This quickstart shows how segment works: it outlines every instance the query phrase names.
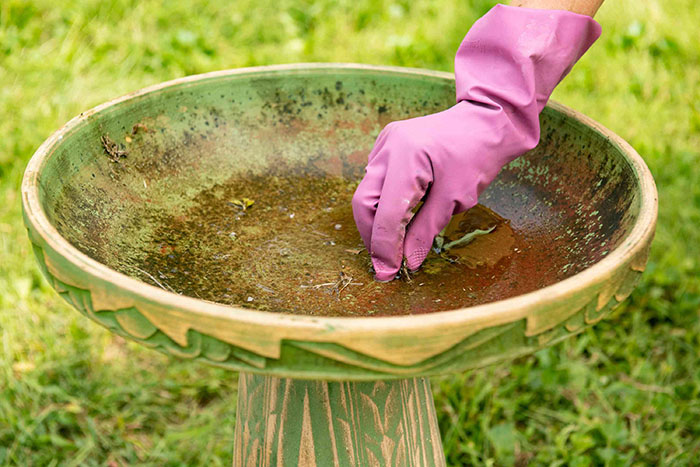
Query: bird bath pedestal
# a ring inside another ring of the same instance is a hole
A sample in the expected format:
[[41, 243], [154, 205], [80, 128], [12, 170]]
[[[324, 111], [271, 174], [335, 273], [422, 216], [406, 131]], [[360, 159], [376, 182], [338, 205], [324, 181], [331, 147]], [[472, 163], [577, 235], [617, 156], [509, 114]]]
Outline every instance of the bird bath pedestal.
[[313, 64], [231, 70], [185, 78], [147, 88], [84, 112], [55, 133], [39, 148], [27, 167], [22, 188], [25, 221], [40, 268], [58, 293], [84, 315], [117, 334], [175, 356], [240, 371], [233, 465], [400, 465], [445, 465], [428, 377], [476, 368], [523, 356], [580, 332], [605, 317], [630, 294], [645, 266], [656, 219], [656, 190], [647, 166], [627, 143], [595, 122], [554, 102], [543, 111], [540, 145], [505, 168], [479, 201], [507, 220], [499, 236], [478, 245], [478, 251], [502, 253], [466, 266], [434, 257], [410, 282], [373, 283], [348, 203], [378, 131], [388, 122], [445, 109], [454, 103], [453, 76], [431, 71], [343, 64]]
[[308, 381], [242, 373], [239, 377], [239, 395], [234, 447], [234, 465], [365, 466], [363, 465], [421, 466], [446, 465], [429, 382], [427, 378], [416, 378], [370, 382], [312, 380]]

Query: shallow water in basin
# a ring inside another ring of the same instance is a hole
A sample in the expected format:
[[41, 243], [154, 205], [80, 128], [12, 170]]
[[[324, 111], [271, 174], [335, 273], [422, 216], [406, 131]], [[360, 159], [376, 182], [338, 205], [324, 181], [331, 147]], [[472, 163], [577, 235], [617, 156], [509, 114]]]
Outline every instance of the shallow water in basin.
[[442, 255], [430, 254], [421, 270], [390, 283], [374, 282], [369, 258], [354, 224], [350, 202], [357, 183], [340, 178], [295, 177], [291, 178], [262, 177], [258, 179], [234, 180], [201, 193], [188, 211], [179, 216], [163, 217], [146, 243], [147, 256], [128, 273], [161, 288], [204, 300], [275, 312], [331, 316], [383, 316], [427, 313], [476, 305], [525, 293], [556, 282], [557, 277], [531, 273], [534, 265], [547, 261], [549, 271], [559, 271], [566, 263], [566, 251], [558, 253], [546, 236], [534, 236], [511, 226], [507, 219], [491, 216], [487, 210], [478, 208], [454, 220], [448, 233], [453, 239], [462, 234], [461, 229], [496, 226], [492, 233], [477, 238], [468, 245]]

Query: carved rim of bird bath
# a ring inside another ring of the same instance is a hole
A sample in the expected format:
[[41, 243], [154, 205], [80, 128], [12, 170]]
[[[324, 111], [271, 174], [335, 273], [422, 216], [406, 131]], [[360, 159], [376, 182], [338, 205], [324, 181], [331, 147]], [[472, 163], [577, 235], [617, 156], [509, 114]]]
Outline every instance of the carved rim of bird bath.
[[[388, 317], [319, 317], [265, 312], [214, 303], [169, 292], [118, 272], [89, 257], [68, 242], [50, 222], [40, 203], [39, 178], [43, 166], [63, 139], [98, 112], [105, 112], [117, 104], [174, 86], [193, 84], [203, 80], [303, 72], [336, 73], [345, 71], [409, 75], [441, 80], [454, 80], [453, 74], [415, 69], [355, 64], [294, 64], [218, 71], [174, 80], [145, 88], [110, 101], [80, 114], [48, 138], [38, 149], [28, 164], [22, 184], [22, 193], [25, 221], [36, 252], [54, 286], [67, 292], [88, 291], [89, 303], [73, 304], [95, 319], [104, 311], [137, 310], [136, 315], [125, 312], [103, 324], [116, 332], [145, 343], [154, 332], [162, 332], [173, 346], [152, 345], [176, 355], [178, 346], [185, 350], [193, 344], [188, 332], [193, 331], [263, 359], [263, 363], [247, 362], [243, 359], [227, 366], [234, 369], [283, 377], [364, 380], [386, 379], [452, 372], [471, 367], [467, 363], [448, 367], [434, 367], [428, 363], [480, 331], [525, 320], [525, 337], [538, 336], [542, 346], [561, 339], [550, 331], [563, 325], [571, 334], [599, 320], [611, 301], [616, 305], [631, 292], [630, 281], [644, 269], [657, 218], [657, 193], [651, 173], [638, 153], [623, 139], [593, 120], [558, 103], [549, 102], [550, 108], [591, 128], [612, 143], [626, 156], [639, 186], [640, 210], [628, 235], [604, 258], [589, 268], [556, 284], [519, 296], [472, 307], [412, 316]], [[264, 365], [281, 358], [283, 342], [292, 342], [322, 358], [328, 358], [343, 365], [343, 370], [336, 372], [282, 365]], [[569, 321], [573, 314], [586, 308], [583, 321]], [[204, 351], [199, 357], [217, 365], [217, 358], [207, 358]], [[347, 371], [348, 366], [362, 369], [355, 373]]]

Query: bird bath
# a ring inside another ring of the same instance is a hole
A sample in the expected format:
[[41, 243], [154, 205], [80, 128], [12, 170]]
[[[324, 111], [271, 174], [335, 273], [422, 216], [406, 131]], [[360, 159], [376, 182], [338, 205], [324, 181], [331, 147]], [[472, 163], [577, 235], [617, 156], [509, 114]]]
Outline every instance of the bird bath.
[[579, 332], [606, 317], [632, 291], [645, 266], [656, 219], [656, 189], [646, 165], [629, 145], [596, 122], [553, 102], [543, 111], [541, 144], [505, 168], [479, 201], [502, 218], [492, 233], [477, 239], [462, 258], [429, 257], [424, 268], [410, 278], [383, 285], [373, 282], [366, 253], [352, 221], [350, 201], [377, 133], [388, 122], [443, 110], [454, 103], [454, 81], [450, 74], [422, 70], [338, 64], [312, 64], [240, 69], [185, 78], [144, 89], [85, 112], [60, 129], [39, 148], [27, 167], [22, 188], [25, 221], [40, 268], [58, 293], [81, 313], [120, 335], [172, 355], [240, 371], [233, 465], [445, 465], [428, 376], [464, 371], [525, 355]]

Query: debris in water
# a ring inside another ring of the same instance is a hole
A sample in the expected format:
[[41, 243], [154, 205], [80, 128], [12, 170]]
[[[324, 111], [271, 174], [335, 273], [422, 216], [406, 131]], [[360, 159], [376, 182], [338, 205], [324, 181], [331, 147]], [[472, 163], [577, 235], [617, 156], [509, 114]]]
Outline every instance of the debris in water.
[[[468, 211], [454, 216], [448, 225], [434, 240], [433, 249], [441, 259], [453, 263], [460, 263], [472, 268], [483, 265], [493, 266], [501, 259], [513, 253], [513, 249], [515, 242], [512, 229], [508, 221], [483, 205], [478, 205]], [[440, 271], [441, 267], [433, 261], [426, 261], [424, 270], [430, 274]]]
[[406, 282], [410, 282], [412, 281], [411, 274], [406, 264], [405, 258], [402, 262], [402, 265], [400, 270], [398, 274], [397, 273], [397, 278], [401, 278], [405, 280]]
[[[161, 288], [167, 291], [173, 292], [174, 293], [178, 293], [171, 287], [166, 283], [163, 280], [163, 284], [159, 281], [152, 275], [146, 271], [135, 266], [134, 267], [135, 269], [148, 277], [154, 282]], [[159, 275], [164, 276], [160, 271], [158, 271]]]
[[271, 294], [275, 295], [276, 293], [274, 290], [261, 284], [256, 284], [256, 287], [270, 294]]
[[232, 200], [230, 204], [241, 209], [242, 211], [246, 211], [248, 208], [252, 207], [255, 202], [254, 200], [248, 198], [244, 198]]
[[[473, 231], [466, 233], [465, 235], [458, 239], [443, 245], [440, 251], [446, 251], [454, 247], [466, 245], [479, 236], [489, 234], [497, 227], [493, 226], [486, 230], [477, 229]], [[441, 236], [439, 240], [444, 240]]]
[[120, 158], [127, 158], [128, 152], [123, 149], [108, 136], [103, 134], [100, 139], [105, 152], [109, 157], [111, 161], [116, 163], [120, 162]]
[[132, 135], [136, 135], [139, 131], [144, 131], [142, 132], [150, 133], [151, 131], [145, 124], [141, 123], [135, 123], [137, 124], [133, 125], [131, 133]]
[[331, 287], [331, 294], [337, 294], [337, 298], [340, 299], [341, 292], [350, 285], [360, 286], [364, 285], [363, 283], [353, 282], [353, 278], [349, 275], [340, 270], [339, 275], [339, 279], [335, 282], [329, 282], [313, 285], [302, 285], [301, 288], [309, 288], [318, 289], [326, 287]]
[[494, 231], [497, 226], [507, 222], [505, 219], [490, 209], [482, 205], [478, 205], [465, 212], [454, 216], [450, 222], [435, 238], [433, 246], [437, 254], [442, 253], [452, 248], [465, 246], [473, 241], [477, 237], [488, 234]]

